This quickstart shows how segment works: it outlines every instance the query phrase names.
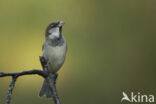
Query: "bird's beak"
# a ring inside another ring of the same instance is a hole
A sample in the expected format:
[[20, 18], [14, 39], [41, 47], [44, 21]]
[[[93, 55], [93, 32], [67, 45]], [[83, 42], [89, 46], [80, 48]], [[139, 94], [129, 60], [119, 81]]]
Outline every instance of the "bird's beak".
[[60, 21], [58, 25], [60, 27], [64, 25], [65, 24], [64, 21]]

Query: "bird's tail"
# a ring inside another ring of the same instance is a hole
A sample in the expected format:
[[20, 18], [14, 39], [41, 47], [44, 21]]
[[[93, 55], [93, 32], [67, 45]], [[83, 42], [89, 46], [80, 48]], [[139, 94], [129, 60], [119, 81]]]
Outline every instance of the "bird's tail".
[[[51, 98], [53, 94], [53, 92], [51, 91], [49, 86], [46, 80], [44, 80], [42, 87], [40, 91], [39, 95], [41, 98], [44, 94], [47, 98]], [[49, 80], [52, 80], [52, 77], [49, 76]]]

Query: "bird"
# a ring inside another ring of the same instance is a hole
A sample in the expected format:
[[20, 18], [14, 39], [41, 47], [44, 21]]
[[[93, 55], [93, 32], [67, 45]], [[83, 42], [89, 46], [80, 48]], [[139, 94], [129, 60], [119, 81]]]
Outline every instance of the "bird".
[[[64, 21], [55, 21], [51, 23], [47, 26], [45, 33], [45, 40], [42, 47], [42, 54], [44, 55], [42, 55], [46, 61], [47, 62], [48, 70], [47, 69], [48, 76], [50, 79], [51, 81], [52, 79], [52, 77], [51, 76], [56, 73], [60, 69], [64, 62], [66, 57], [67, 48], [67, 44], [66, 40], [63, 35], [62, 32], [62, 28], [64, 24]], [[50, 87], [49, 87], [47, 82], [46, 79], [44, 81], [41, 89], [39, 95], [41, 97], [45, 95], [47, 98], [51, 98], [53, 96], [53, 92], [51, 92]]]

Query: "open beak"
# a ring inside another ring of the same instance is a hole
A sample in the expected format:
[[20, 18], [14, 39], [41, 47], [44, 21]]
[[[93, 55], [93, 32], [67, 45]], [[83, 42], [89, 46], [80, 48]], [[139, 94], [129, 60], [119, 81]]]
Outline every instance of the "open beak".
[[60, 21], [58, 25], [60, 27], [61, 27], [65, 24], [64, 21]]

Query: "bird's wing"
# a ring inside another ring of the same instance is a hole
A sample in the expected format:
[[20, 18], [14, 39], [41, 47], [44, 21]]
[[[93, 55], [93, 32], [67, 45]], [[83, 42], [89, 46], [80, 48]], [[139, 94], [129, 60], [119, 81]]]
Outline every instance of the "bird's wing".
[[43, 51], [45, 47], [45, 42], [42, 46], [42, 50], [43, 54], [42, 55], [47, 62], [48, 62], [48, 58], [46, 57], [45, 56]]

